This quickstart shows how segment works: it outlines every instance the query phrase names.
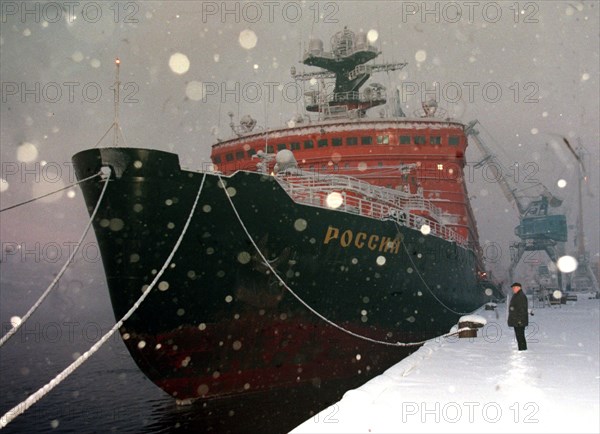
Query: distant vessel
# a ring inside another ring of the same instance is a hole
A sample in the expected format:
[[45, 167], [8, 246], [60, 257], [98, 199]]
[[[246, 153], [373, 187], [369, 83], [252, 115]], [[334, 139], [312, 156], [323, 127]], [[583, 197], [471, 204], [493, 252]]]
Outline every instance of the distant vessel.
[[[324, 69], [315, 73], [291, 73], [296, 80], [335, 78], [335, 87], [330, 94], [323, 89], [308, 92], [306, 109], [319, 119], [298, 116], [286, 127], [255, 131], [255, 121], [246, 116], [239, 125], [231, 124], [236, 137], [213, 144], [211, 158], [214, 166], [205, 171], [183, 171], [175, 154], [155, 150], [117, 147], [85, 150], [72, 157], [79, 180], [110, 166], [112, 173], [103, 206], [94, 222], [115, 315], [121, 318], [161, 267], [183, 227], [203, 178], [204, 182], [197, 209], [181, 246], [157, 288], [120, 330], [124, 341], [140, 369], [156, 384], [180, 401], [205, 400], [306, 386], [317, 389], [334, 383], [338, 394], [367, 381], [417, 348], [392, 346], [398, 342], [418, 342], [447, 332], [463, 312], [471, 312], [489, 300], [491, 284], [486, 278], [477, 231], [463, 176], [467, 139], [463, 123], [438, 117], [441, 111], [433, 100], [423, 105], [423, 112], [409, 119], [398, 106], [393, 115], [369, 119], [366, 110], [386, 103], [385, 88], [374, 83], [361, 90], [373, 72], [402, 68], [406, 64], [369, 65], [380, 53], [363, 34], [344, 29], [333, 36], [331, 52], [325, 52], [321, 40], [311, 40], [302, 63]], [[96, 204], [105, 181], [83, 183], [82, 187], [88, 208]], [[392, 343], [386, 346], [367, 339]]]

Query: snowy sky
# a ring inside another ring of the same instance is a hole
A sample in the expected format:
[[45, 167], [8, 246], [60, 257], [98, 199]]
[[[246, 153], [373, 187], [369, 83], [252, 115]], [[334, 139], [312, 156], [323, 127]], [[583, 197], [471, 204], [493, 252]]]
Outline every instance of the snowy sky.
[[[585, 165], [590, 182], [584, 190], [587, 248], [597, 261], [600, 248], [598, 215], [599, 203], [599, 6], [596, 1], [508, 2], [438, 2], [316, 1], [230, 2], [171, 1], [77, 2], [7, 2], [2, 2], [0, 45], [2, 93], [0, 135], [2, 169], [0, 195], [2, 208], [74, 182], [70, 159], [75, 152], [96, 145], [113, 121], [114, 58], [121, 58], [121, 123], [128, 145], [177, 152], [184, 167], [201, 168], [216, 138], [230, 137], [228, 112], [252, 115], [260, 125], [281, 126], [301, 109], [294, 96], [281, 93], [291, 85], [290, 66], [308, 70], [297, 62], [311, 35], [323, 39], [327, 51], [331, 35], [345, 26], [352, 30], [368, 32], [373, 44], [383, 51], [380, 62], [409, 62], [405, 70], [373, 77], [370, 81], [403, 91], [404, 110], [411, 115], [419, 107], [421, 97], [438, 82], [440, 106], [465, 123], [478, 118], [485, 138], [514, 177], [534, 176], [563, 199], [569, 225], [576, 224], [576, 162], [559, 137], [566, 136], [574, 147], [580, 139], [586, 148]], [[87, 217], [81, 196], [76, 189], [39, 204], [2, 214], [1, 242], [25, 245], [76, 241]], [[518, 223], [516, 210], [503, 197], [498, 185], [476, 172], [468, 186], [476, 215], [482, 244], [501, 247], [501, 257], [489, 266], [508, 265], [508, 240], [515, 240], [513, 229]], [[482, 157], [473, 147], [466, 156], [473, 164]], [[560, 178], [568, 183], [563, 189], [556, 186]], [[573, 249], [573, 231], [566, 248]], [[519, 271], [527, 274], [526, 264]]]

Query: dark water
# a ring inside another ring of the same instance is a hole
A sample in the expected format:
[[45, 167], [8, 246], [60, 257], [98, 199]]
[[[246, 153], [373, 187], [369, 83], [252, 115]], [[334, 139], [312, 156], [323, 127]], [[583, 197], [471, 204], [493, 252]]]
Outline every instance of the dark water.
[[[341, 397], [340, 386], [335, 384], [317, 389], [311, 386], [290, 391], [249, 395], [243, 399], [236, 398], [184, 406], [177, 406], [173, 399], [153, 384], [138, 370], [117, 333], [92, 357], [41, 400], [7, 426], [2, 433], [159, 433], [180, 432], [285, 433]], [[83, 265], [67, 276], [17, 334], [0, 349], [0, 411], [2, 415], [52, 379], [98, 340], [115, 322], [103, 278], [98, 268]], [[20, 264], [2, 263], [0, 286], [0, 318], [3, 336], [8, 330], [11, 316], [24, 314], [51, 281], [53, 273], [34, 272]]]
[[[148, 427], [159, 422], [164, 414], [175, 414], [181, 411], [167, 395], [157, 388], [139, 372], [117, 334], [94, 355], [68, 378], [27, 411], [8, 425], [3, 431], [7, 433], [152, 432]], [[0, 410], [3, 414], [53, 378], [110, 329], [114, 322], [107, 295], [103, 293], [103, 279], [63, 279], [59, 288], [46, 299], [40, 308], [0, 350]], [[23, 267], [1, 263], [2, 279], [0, 285], [0, 316], [3, 336], [9, 328], [11, 316], [24, 314], [52, 279], [52, 274], [30, 276]]]

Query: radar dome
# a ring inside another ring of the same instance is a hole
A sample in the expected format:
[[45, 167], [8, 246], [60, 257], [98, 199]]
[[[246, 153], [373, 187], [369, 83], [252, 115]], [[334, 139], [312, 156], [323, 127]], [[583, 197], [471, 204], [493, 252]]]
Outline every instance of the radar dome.
[[278, 151], [275, 158], [276, 160], [276, 171], [282, 171], [291, 168], [297, 167], [297, 162], [292, 151], [285, 149]]
[[323, 51], [323, 42], [321, 39], [315, 38], [311, 38], [309, 41], [309, 52], [314, 55], [320, 55]]
[[296, 161], [292, 151], [285, 149], [279, 151], [276, 155], [276, 162], [282, 164], [293, 162], [295, 163]]

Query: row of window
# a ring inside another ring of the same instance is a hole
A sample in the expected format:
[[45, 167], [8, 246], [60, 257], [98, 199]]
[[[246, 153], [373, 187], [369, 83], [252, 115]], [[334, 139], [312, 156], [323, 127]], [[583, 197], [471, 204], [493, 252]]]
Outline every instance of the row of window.
[[[332, 164], [328, 163], [316, 164], [311, 164], [307, 166], [303, 166], [301, 167], [310, 171], [319, 170], [324, 171], [332, 171], [336, 172], [342, 169], [346, 171], [349, 170], [358, 170], [362, 171], [365, 170], [360, 168], [360, 164], [356, 164], [345, 162], [344, 165], [335, 163]], [[438, 171], [444, 171], [444, 164], [439, 163], [434, 166], [426, 169], [424, 168], [420, 170], [424, 173], [437, 170]], [[380, 169], [386, 167], [383, 161], [379, 161], [375, 164], [370, 165], [371, 168], [376, 167]], [[410, 178], [414, 181], [414, 176]], [[400, 165], [400, 162], [396, 163]]]
[[[302, 144], [302, 148], [300, 142], [291, 142], [288, 149], [287, 144], [283, 143], [267, 146], [267, 153], [273, 153], [285, 149], [295, 150], [306, 149], [313, 149], [315, 146], [315, 140], [305, 140]], [[427, 136], [423, 135], [400, 135], [397, 142], [401, 145], [427, 145]], [[250, 148], [246, 153], [239, 151], [225, 154], [225, 161], [241, 160], [256, 154], [256, 150]], [[442, 145], [442, 136], [433, 136], [432, 134], [429, 138], [429, 145]], [[457, 147], [460, 143], [460, 136], [448, 136], [448, 145]], [[360, 145], [373, 145], [373, 136], [362, 136], [360, 139]], [[389, 144], [389, 135], [380, 135], [376, 137], [376, 144]], [[359, 141], [359, 137], [345, 137], [346, 146], [358, 145]], [[316, 140], [316, 146], [320, 148], [329, 146], [329, 139], [324, 138]], [[343, 138], [335, 137], [331, 139], [331, 146], [343, 146]], [[217, 164], [222, 162], [220, 154], [213, 158]]]

